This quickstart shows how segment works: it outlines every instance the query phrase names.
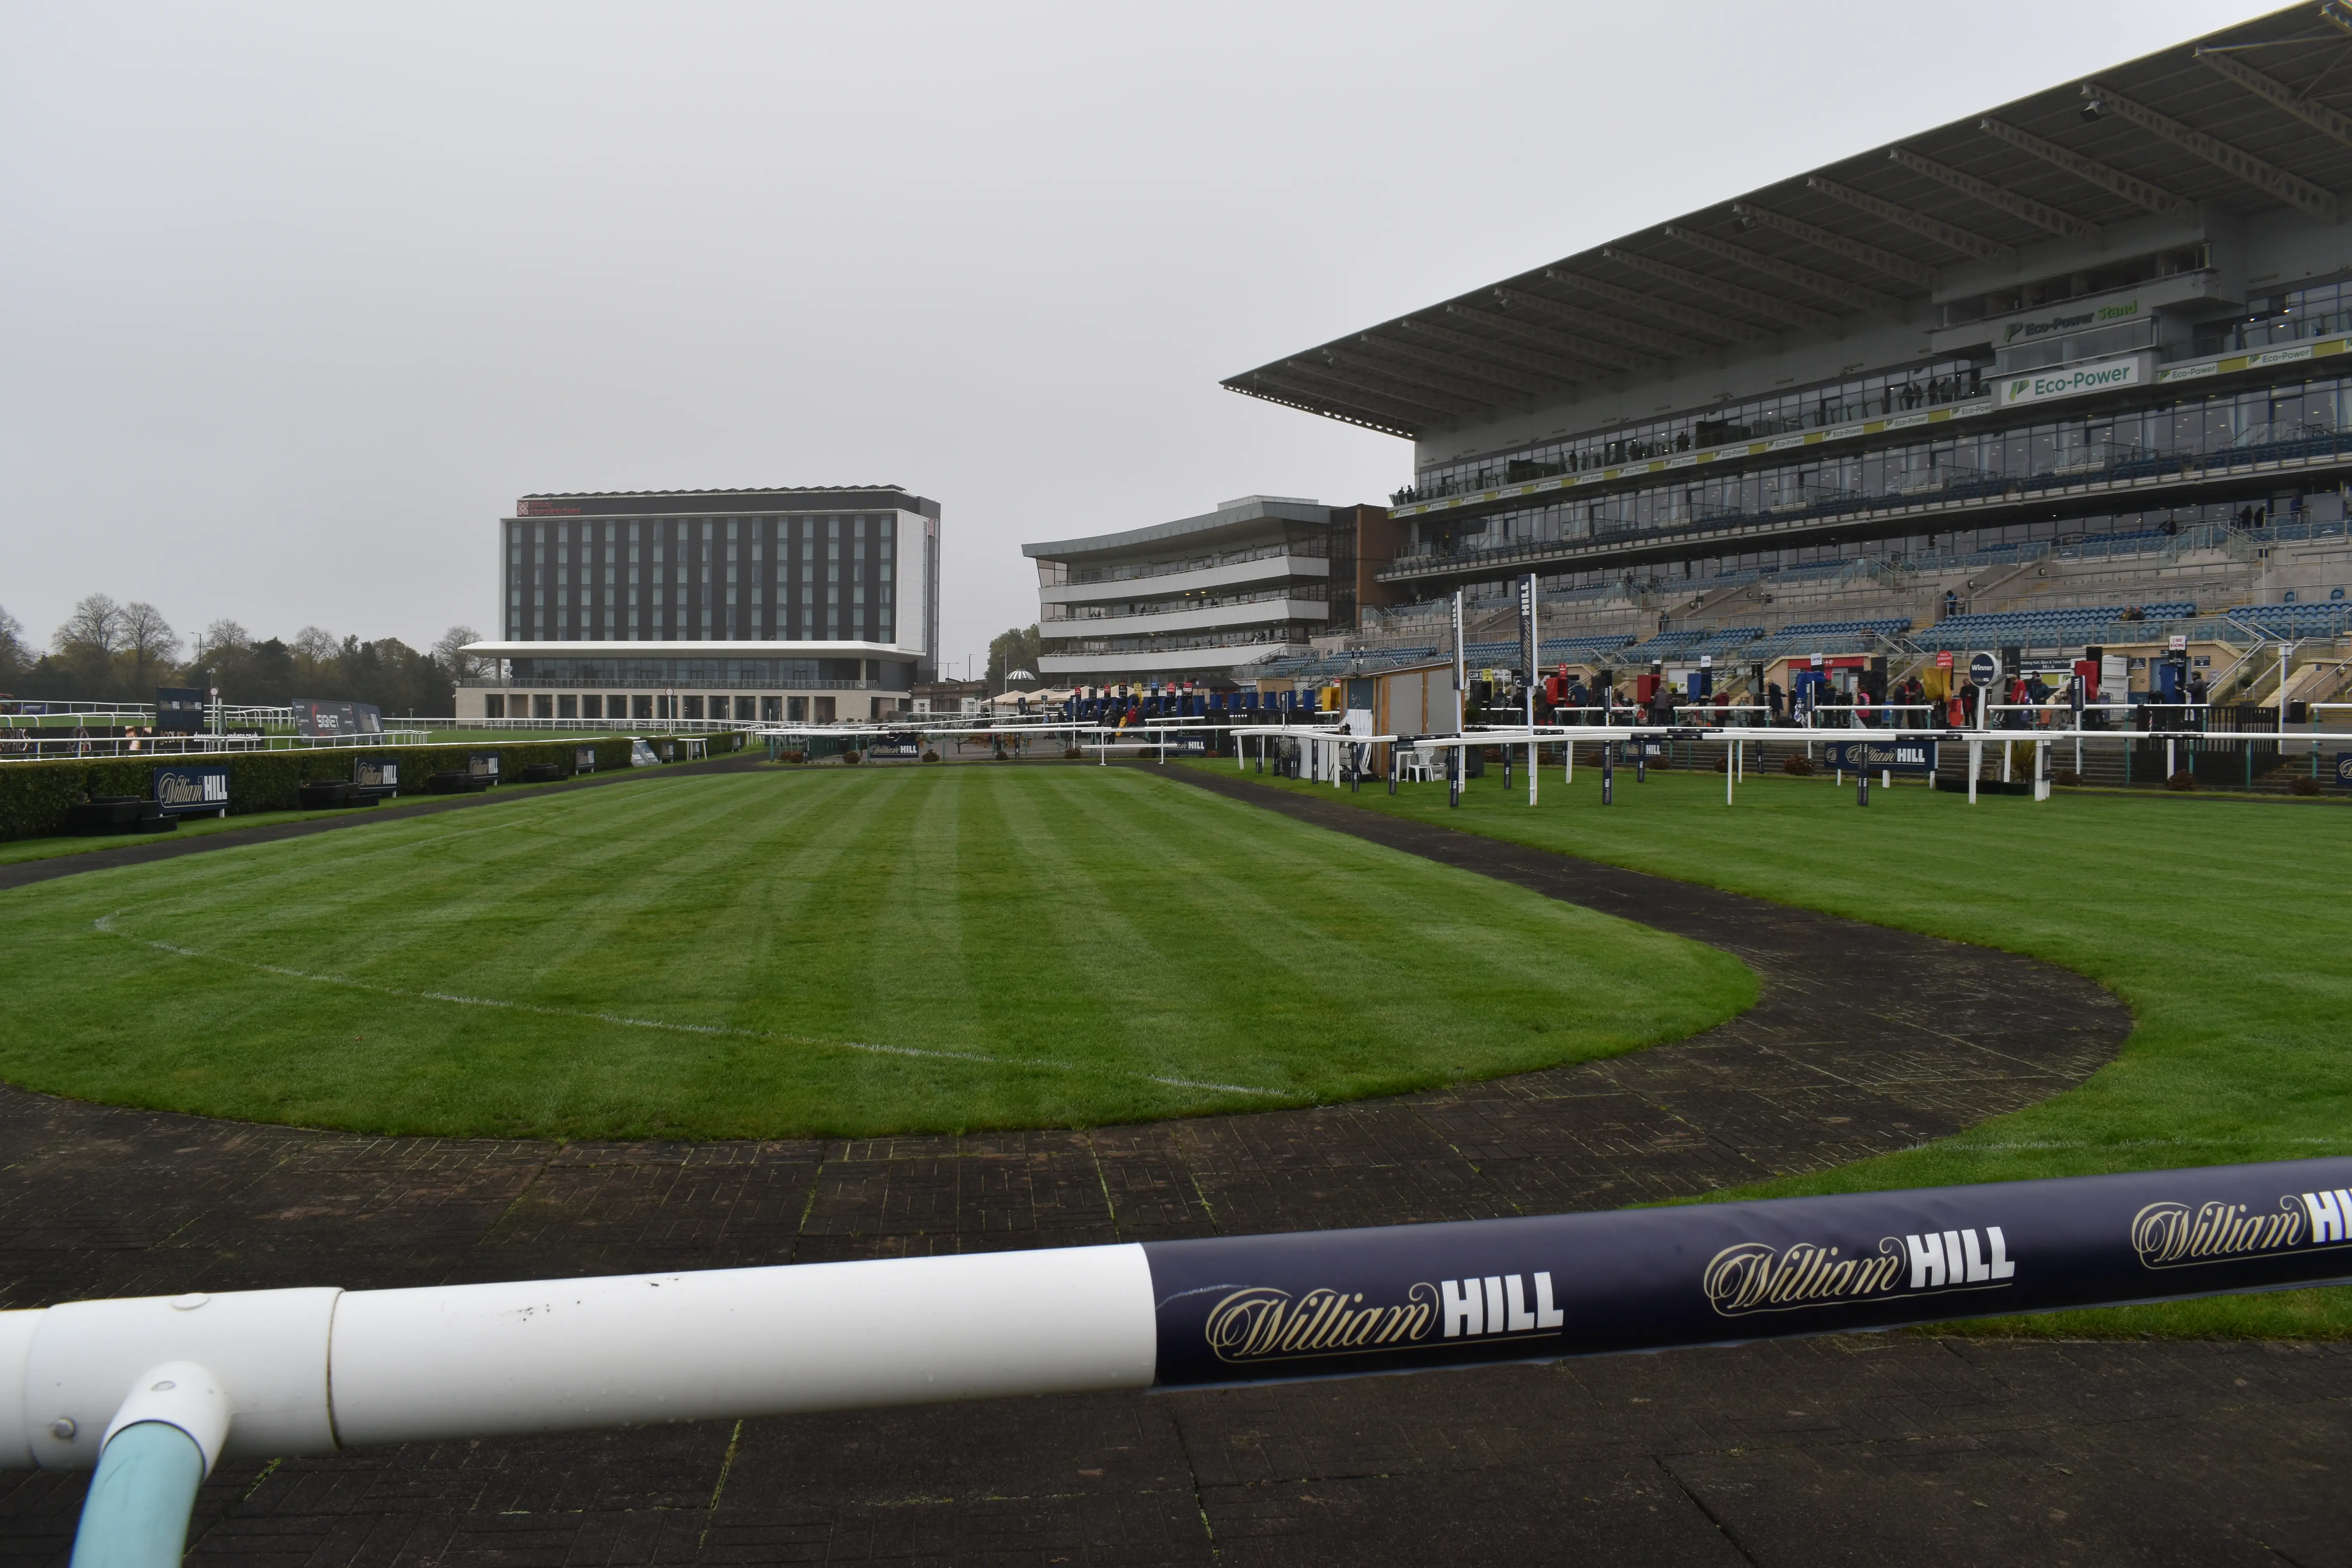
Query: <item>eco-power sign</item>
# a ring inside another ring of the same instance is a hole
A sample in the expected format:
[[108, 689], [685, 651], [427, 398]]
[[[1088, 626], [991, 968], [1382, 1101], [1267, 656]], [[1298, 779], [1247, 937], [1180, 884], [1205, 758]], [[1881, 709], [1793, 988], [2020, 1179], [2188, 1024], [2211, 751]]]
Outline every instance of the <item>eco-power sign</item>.
[[2144, 353], [2002, 377], [1997, 387], [1998, 402], [2004, 407], [2123, 389], [2147, 384], [2150, 378], [2151, 357]]

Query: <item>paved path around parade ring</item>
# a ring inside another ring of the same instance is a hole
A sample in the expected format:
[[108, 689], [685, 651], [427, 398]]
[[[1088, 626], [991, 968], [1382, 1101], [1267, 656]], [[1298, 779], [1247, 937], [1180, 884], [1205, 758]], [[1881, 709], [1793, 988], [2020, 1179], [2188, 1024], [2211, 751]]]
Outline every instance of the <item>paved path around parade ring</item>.
[[[197, 1510], [195, 1559], [295, 1564], [747, 1562], [1184, 1563], [2067, 1562], [2324, 1563], [2347, 1560], [2352, 1350], [2321, 1344], [2015, 1343], [1892, 1334], [1234, 1391], [1061, 1398], [375, 1450], [218, 1470]], [[376, 1139], [125, 1110], [0, 1089], [0, 1302], [322, 1283], [363, 1288], [1077, 1244], [1614, 1206], [1843, 1162], [1934, 1137], [2064, 1089], [2111, 1058], [2130, 1026], [2123, 1006], [2089, 981], [2029, 960], [1844, 921], [1217, 779], [1206, 787], [1728, 948], [1764, 977], [1757, 1008], [1695, 1039], [1615, 1059], [1390, 1100], [1084, 1131], [688, 1145]], [[0, 1558], [62, 1563], [84, 1479], [0, 1476]]]

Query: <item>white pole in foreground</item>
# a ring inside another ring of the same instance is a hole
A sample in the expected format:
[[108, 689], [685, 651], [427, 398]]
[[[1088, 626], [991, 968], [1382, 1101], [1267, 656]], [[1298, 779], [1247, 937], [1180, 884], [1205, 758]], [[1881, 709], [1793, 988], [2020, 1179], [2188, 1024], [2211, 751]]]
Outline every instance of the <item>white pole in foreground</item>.
[[166, 1359], [199, 1363], [229, 1393], [235, 1415], [214, 1458], [260, 1458], [334, 1451], [338, 1447], [1150, 1385], [1157, 1352], [1150, 1270], [1139, 1243], [1091, 1247], [360, 1292], [311, 1289], [78, 1302], [0, 1315], [0, 1363], [18, 1399], [37, 1389], [39, 1408], [15, 1425], [0, 1423], [0, 1468], [89, 1468], [134, 1381]]

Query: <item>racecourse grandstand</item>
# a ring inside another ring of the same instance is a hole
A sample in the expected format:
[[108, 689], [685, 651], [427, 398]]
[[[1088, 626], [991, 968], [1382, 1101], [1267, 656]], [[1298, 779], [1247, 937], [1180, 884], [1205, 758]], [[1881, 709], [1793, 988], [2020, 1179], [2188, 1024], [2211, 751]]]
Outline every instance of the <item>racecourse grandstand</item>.
[[[1892, 673], [1937, 670], [1938, 656], [1979, 647], [2119, 654], [2134, 677], [2179, 637], [2214, 686], [2251, 691], [2284, 641], [2324, 646], [2352, 633], [2347, 494], [2352, 455], [2352, 78], [2335, 72], [2346, 30], [2309, 5], [2252, 21], [1816, 169], [1232, 376], [1232, 390], [1410, 439], [1415, 471], [1388, 509], [1392, 553], [1363, 566], [1362, 614], [1353, 630], [1315, 640], [1318, 661], [1434, 647], [1450, 654], [1454, 595], [1462, 597], [1468, 663], [1516, 661], [1518, 582], [1538, 579], [1544, 660], [1613, 668], [1711, 663], [1734, 685], [1788, 658], [1885, 656]], [[2343, 649], [2308, 645], [2290, 658], [2343, 666]]]

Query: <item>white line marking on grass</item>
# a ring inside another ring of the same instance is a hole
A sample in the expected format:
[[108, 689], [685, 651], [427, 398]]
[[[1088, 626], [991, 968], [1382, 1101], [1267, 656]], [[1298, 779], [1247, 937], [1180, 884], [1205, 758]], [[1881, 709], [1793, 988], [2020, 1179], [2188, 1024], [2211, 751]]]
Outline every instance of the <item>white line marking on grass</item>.
[[393, 997], [514, 1011], [562, 1019], [602, 1022], [620, 1026], [856, 1051], [866, 1054], [963, 1062], [1005, 1068], [1118, 1076], [1169, 1086], [1258, 1097], [1291, 1099], [1286, 1091], [1168, 1077], [1051, 1060], [1006, 1058], [980, 1054], [775, 1034], [719, 1026], [701, 1026], [599, 1012], [592, 1013], [440, 992], [415, 991], [215, 954], [119, 931], [111, 924], [119, 910], [93, 921], [96, 931], [177, 956], [230, 965], [278, 976], [338, 986]]

